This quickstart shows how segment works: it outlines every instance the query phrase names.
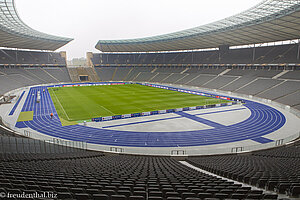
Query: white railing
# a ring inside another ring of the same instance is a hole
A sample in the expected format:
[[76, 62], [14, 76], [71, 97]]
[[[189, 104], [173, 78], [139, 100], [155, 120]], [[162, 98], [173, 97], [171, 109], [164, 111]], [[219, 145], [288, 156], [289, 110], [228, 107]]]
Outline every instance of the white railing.
[[[5, 126], [9, 128], [9, 129], [6, 130], [11, 132], [11, 133], [23, 136], [27, 138], [29, 138], [37, 140], [38, 142], [42, 142], [55, 145], [58, 145], [62, 147], [69, 147], [74, 149], [87, 150], [87, 143], [83, 141], [78, 141], [66, 140], [50, 136], [46, 135], [30, 129], [30, 130], [26, 128], [27, 129], [20, 129], [2, 119], [1, 120], [1, 116], [0, 116], [0, 120]], [[25, 143], [21, 144], [22, 143], [19, 143], [15, 145], [25, 145]]]
[[61, 139], [46, 135], [40, 133], [33, 130], [24, 129], [19, 129], [8, 123], [2, 120], [5, 125], [6, 126], [13, 130], [14, 133], [34, 139], [44, 142], [52, 144], [60, 145], [66, 147], [70, 147], [80, 149], [85, 149], [101, 151], [106, 152], [117, 153], [143, 155], [154, 155], [179, 156], [202, 155], [227, 154], [234, 153], [239, 153], [252, 151], [266, 149], [280, 146], [284, 145], [300, 137], [300, 132], [294, 134], [288, 137], [282, 138], [269, 143], [263, 144], [244, 146], [228, 146], [220, 145], [220, 147], [201, 146], [189, 147], [124, 147], [104, 145], [100, 145], [84, 142], [86, 141], [74, 141]]

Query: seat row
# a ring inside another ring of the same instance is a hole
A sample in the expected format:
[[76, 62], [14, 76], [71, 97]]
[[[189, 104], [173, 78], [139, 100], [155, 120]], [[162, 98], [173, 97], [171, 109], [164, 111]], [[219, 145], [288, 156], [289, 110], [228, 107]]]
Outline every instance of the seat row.
[[243, 154], [222, 155], [214, 156], [192, 157], [188, 159], [188, 162], [198, 167], [219, 175], [225, 177], [249, 184], [268, 190], [272, 190], [278, 193], [285, 194], [294, 197], [300, 197], [300, 150], [299, 146], [300, 142], [299, 141], [289, 145], [275, 148], [267, 150], [263, 150], [251, 153]]
[[202, 173], [186, 166], [171, 158], [165, 157], [137, 156], [113, 155], [89, 156], [84, 156], [84, 151], [78, 156], [70, 156], [69, 153], [67, 158], [55, 159], [15, 160], [0, 163], [0, 176], [1, 180], [0, 187], [2, 191], [12, 193], [31, 192], [35, 191], [40, 192], [51, 192], [57, 194], [58, 198], [65, 199], [135, 199], [185, 199], [189, 198], [202, 199], [212, 198], [219, 199], [223, 199], [227, 198], [238, 199], [254, 198], [259, 199], [276, 199], [278, 195], [266, 194], [261, 191], [253, 190], [249, 187], [244, 187], [241, 185]]

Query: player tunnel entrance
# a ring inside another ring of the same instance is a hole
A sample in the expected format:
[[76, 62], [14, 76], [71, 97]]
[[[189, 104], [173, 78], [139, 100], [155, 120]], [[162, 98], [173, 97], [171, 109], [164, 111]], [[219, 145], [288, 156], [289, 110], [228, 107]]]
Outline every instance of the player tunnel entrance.
[[80, 75], [79, 77], [80, 81], [89, 81], [89, 76], [87, 75]]

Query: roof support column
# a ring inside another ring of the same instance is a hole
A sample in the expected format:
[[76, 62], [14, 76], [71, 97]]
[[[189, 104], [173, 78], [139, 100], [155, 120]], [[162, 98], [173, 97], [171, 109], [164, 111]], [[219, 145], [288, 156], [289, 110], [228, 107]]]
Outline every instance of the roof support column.
[[298, 39], [298, 46], [297, 59], [298, 61], [300, 58], [300, 39]]
[[252, 61], [256, 60], [255, 59], [255, 45], [254, 43], [253, 51], [252, 55], [253, 53], [252, 57]]
[[194, 64], [194, 52], [192, 50], [192, 64]]

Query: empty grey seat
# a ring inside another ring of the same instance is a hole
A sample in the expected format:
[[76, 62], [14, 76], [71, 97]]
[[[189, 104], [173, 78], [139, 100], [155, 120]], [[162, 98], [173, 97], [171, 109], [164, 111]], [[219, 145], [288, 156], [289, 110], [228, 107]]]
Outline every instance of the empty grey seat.
[[88, 194], [84, 193], [75, 193], [74, 197], [78, 200], [84, 200], [89, 199], [92, 197]]
[[105, 194], [93, 194], [92, 198], [95, 200], [109, 200], [109, 196]]
[[127, 200], [127, 197], [124, 195], [111, 195], [111, 200]]
[[130, 195], [129, 200], [145, 200], [145, 197], [141, 196], [131, 196]]
[[57, 195], [58, 198], [61, 199], [71, 199], [74, 197], [70, 194], [72, 193], [62, 192], [58, 192]]
[[163, 200], [163, 198], [161, 197], [154, 196], [150, 196], [146, 199], [149, 200]]
[[277, 199], [278, 197], [278, 195], [276, 194], [264, 194], [263, 197], [263, 199]]
[[194, 193], [190, 192], [183, 192], [181, 195], [182, 199], [185, 199], [191, 197], [196, 197], [198, 196]]

